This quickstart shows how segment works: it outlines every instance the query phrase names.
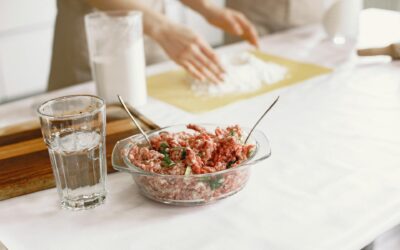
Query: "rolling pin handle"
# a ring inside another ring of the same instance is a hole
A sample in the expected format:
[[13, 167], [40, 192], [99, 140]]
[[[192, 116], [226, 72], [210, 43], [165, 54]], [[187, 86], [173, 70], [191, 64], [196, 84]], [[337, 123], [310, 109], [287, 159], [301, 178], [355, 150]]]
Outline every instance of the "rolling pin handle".
[[391, 56], [391, 50], [390, 46], [386, 46], [388, 47], [376, 48], [361, 49], [357, 50], [357, 54], [360, 56], [371, 56], [382, 55], [386, 55]]

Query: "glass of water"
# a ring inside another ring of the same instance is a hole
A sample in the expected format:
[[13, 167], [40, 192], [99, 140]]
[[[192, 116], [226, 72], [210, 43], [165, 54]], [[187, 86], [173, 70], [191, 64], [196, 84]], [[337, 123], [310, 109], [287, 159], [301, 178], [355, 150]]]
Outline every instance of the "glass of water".
[[74, 95], [56, 98], [45, 102], [39, 106], [38, 113], [40, 118], [41, 128], [45, 143], [47, 144], [57, 188], [61, 201], [61, 207], [74, 210], [79, 210], [92, 208], [104, 203], [106, 195], [106, 165], [105, 142], [105, 104], [103, 100], [95, 96], [87, 95]]

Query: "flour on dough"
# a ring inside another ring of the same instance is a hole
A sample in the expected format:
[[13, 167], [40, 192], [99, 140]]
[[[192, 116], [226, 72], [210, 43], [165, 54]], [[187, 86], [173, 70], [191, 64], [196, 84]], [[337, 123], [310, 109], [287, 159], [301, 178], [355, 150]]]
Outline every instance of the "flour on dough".
[[284, 79], [287, 73], [287, 68], [275, 63], [267, 62], [260, 59], [248, 52], [244, 52], [234, 55], [225, 55], [221, 57], [221, 62], [226, 71], [223, 83], [217, 84], [205, 81], [201, 81], [191, 78], [189, 81], [193, 92], [197, 95], [210, 95], [214, 96], [223, 95], [231, 93], [242, 93], [254, 91], [265, 85], [269, 85], [280, 81]]

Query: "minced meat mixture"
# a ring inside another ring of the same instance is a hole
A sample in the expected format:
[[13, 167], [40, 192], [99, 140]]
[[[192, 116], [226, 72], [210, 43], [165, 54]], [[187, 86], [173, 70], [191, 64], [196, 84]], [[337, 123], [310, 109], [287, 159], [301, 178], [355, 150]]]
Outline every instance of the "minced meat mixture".
[[171, 175], [183, 175], [212, 173], [230, 168], [234, 168], [250, 157], [251, 153], [255, 146], [251, 144], [244, 144], [242, 140], [243, 135], [243, 131], [238, 125], [230, 126], [226, 128], [216, 128], [213, 134], [201, 127], [193, 124], [190, 124], [186, 127], [194, 132], [185, 131], [176, 133], [166, 132], [160, 132], [158, 135], [151, 138], [152, 150], [147, 146], [134, 145], [129, 152], [129, 160], [136, 166], [150, 172]]

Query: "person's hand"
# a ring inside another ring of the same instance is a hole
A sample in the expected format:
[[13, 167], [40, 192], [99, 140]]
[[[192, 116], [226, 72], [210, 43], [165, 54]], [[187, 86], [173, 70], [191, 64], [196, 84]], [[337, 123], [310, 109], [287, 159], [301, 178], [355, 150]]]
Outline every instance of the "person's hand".
[[254, 46], [259, 47], [258, 35], [256, 30], [252, 23], [241, 13], [237, 11], [227, 8], [222, 8], [213, 5], [206, 8], [202, 9], [201, 13], [206, 19], [209, 23], [233, 35], [236, 35], [241, 37], [249, 42]]
[[216, 55], [211, 47], [200, 37], [187, 28], [181, 25], [169, 23], [170, 24], [163, 24], [163, 27], [158, 30], [157, 34], [153, 37], [165, 51], [171, 59], [184, 68], [194, 77], [202, 81], [207, 80], [214, 83], [218, 83], [223, 81], [223, 75], [224, 71]]

